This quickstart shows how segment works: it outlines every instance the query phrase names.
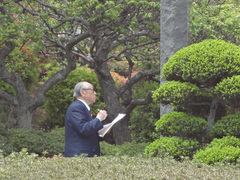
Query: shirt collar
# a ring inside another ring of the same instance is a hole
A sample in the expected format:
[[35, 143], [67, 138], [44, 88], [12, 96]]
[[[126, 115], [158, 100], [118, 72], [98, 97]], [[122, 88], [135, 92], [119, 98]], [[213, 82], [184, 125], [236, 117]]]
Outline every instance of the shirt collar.
[[89, 106], [84, 100], [78, 99], [76, 100], [78, 100], [82, 102], [83, 102], [83, 104], [87, 107], [88, 111], [90, 111], [90, 107]]

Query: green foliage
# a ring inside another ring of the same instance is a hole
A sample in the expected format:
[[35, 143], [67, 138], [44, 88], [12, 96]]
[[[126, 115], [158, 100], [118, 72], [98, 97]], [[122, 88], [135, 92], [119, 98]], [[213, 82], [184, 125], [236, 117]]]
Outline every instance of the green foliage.
[[[216, 40], [208, 39], [210, 40], [205, 40], [199, 43], [193, 44], [180, 50], [173, 55], [163, 67], [162, 71], [163, 73], [163, 78], [170, 82], [165, 83], [153, 93], [153, 99], [160, 102], [173, 105], [173, 110], [185, 112], [205, 118], [209, 121], [209, 130], [214, 122], [224, 116], [224, 111], [220, 112], [220, 110], [224, 110], [227, 105], [234, 107], [239, 105], [239, 93], [239, 87], [237, 78], [240, 73], [240, 47], [222, 40]], [[216, 104], [216, 110], [210, 105]], [[215, 114], [209, 112], [218, 111]], [[223, 86], [228, 84], [226, 88]], [[230, 85], [227, 83], [234, 83]], [[214, 115], [214, 117], [209, 116]]]
[[191, 8], [189, 8], [189, 26], [190, 42], [199, 42], [205, 39], [211, 39], [209, 38], [217, 39], [221, 39], [235, 43], [239, 45], [240, 43], [240, 29], [238, 28], [239, 20], [239, 13], [238, 9], [240, 8], [240, 4], [238, 0], [234, 0], [214, 1], [215, 0], [204, 1], [194, 0], [191, 5]]
[[9, 103], [6, 101], [2, 99], [1, 101], [0, 99], [0, 135], [5, 134], [5, 133], [7, 129], [7, 125], [8, 115], [10, 107]]
[[141, 143], [127, 142], [121, 145], [117, 145], [109, 144], [105, 142], [101, 142], [100, 144], [101, 150], [101, 156], [120, 156], [137, 157], [143, 157], [144, 155], [144, 151], [145, 147], [149, 144], [145, 143]]
[[230, 43], [220, 40], [210, 40], [212, 39], [195, 44], [193, 44], [187, 47], [180, 50], [172, 56], [164, 66], [162, 70], [164, 78], [170, 81], [175, 80], [185, 81], [204, 86], [214, 86], [221, 81], [221, 80], [234, 75], [240, 74], [240, 47], [234, 44]]
[[[132, 137], [135, 142], [140, 142], [138, 143], [145, 142], [150, 142], [154, 140], [155, 138], [155, 131], [154, 133], [155, 125], [154, 125], [159, 116], [159, 103], [152, 103], [150, 104], [136, 107], [131, 113], [130, 122], [130, 124], [129, 129], [130, 127]], [[133, 96], [134, 98], [139, 99], [143, 98], [146, 96], [146, 92], [149, 92], [157, 88], [160, 84], [149, 81], [145, 80], [147, 81], [142, 81], [135, 85], [133, 91], [134, 92]]]
[[128, 75], [128, 70], [129, 72], [128, 68], [129, 66], [127, 61], [111, 61], [113, 62], [109, 62], [109, 67], [111, 70], [112, 71], [117, 73], [122, 76], [127, 77]]
[[[6, 137], [1, 134], [0, 135], [0, 150], [1, 152], [3, 148], [4, 149], [5, 144], [7, 140]], [[3, 155], [3, 152], [2, 153]]]
[[211, 165], [219, 163], [224, 163], [224, 164], [228, 163], [233, 164], [240, 164], [240, 139], [235, 137], [227, 136], [221, 139], [214, 139], [206, 148], [206, 149], [198, 151], [194, 157], [194, 159], [193, 160], [197, 162], [202, 162]]
[[210, 135], [213, 138], [221, 138], [225, 136], [234, 136], [240, 138], [240, 112], [237, 112], [239, 113], [233, 115], [229, 115], [225, 116], [214, 124], [211, 130]]
[[217, 147], [207, 148], [204, 150], [197, 152], [195, 158], [194, 156], [194, 161], [197, 162], [202, 162], [211, 165], [219, 163], [226, 163], [235, 164], [240, 163], [240, 149], [239, 147], [227, 146], [222, 148]]
[[14, 88], [13, 89], [12, 85], [9, 84], [4, 82], [5, 81], [0, 80], [0, 89], [4, 91], [5, 91], [11, 95], [15, 96], [16, 94]]
[[166, 136], [176, 136], [186, 138], [196, 138], [200, 139], [204, 135], [207, 128], [207, 121], [201, 118], [188, 114], [181, 112], [173, 112], [165, 114], [156, 122], [156, 129], [161, 135]]
[[225, 101], [230, 102], [229, 104], [234, 104], [236, 106], [240, 106], [240, 75], [235, 76], [229, 77], [225, 79], [216, 85], [215, 90], [214, 90], [217, 95], [222, 99]]
[[9, 59], [5, 60], [8, 62], [8, 70], [11, 71], [17, 72], [21, 77], [27, 89], [30, 90], [35, 83], [37, 82], [40, 70], [39, 66], [38, 65], [38, 61], [40, 61], [40, 59], [38, 56], [37, 52], [34, 52], [37, 54], [35, 54], [31, 51], [37, 51], [32, 48], [36, 48], [34, 47], [31, 48], [31, 45], [28, 47], [25, 46], [20, 49], [20, 52], [18, 48], [15, 48], [10, 54]]
[[196, 150], [200, 149], [201, 145], [195, 140], [186, 140], [176, 137], [165, 137], [158, 139], [148, 145], [145, 149], [145, 154], [150, 157], [165, 157], [169, 156], [172, 157], [177, 160], [180, 160], [185, 157], [190, 157], [191, 159], [196, 151]]
[[146, 142], [151, 142], [155, 139], [156, 135], [155, 131], [155, 127], [154, 125], [156, 121], [159, 117], [159, 104], [153, 103], [151, 104], [137, 107], [132, 111], [130, 119], [130, 124], [129, 129], [130, 127], [132, 137], [134, 141], [139, 143]]
[[56, 130], [52, 132], [47, 133], [43, 131], [34, 129], [34, 130], [13, 129], [10, 129], [7, 136], [6, 137], [4, 146], [2, 146], [3, 153], [5, 156], [10, 154], [13, 152], [20, 152], [23, 148], [27, 148], [28, 153], [33, 153], [37, 154], [41, 156], [51, 157], [58, 154], [63, 153], [64, 143], [64, 134], [62, 134], [56, 133]]
[[[60, 11], [64, 10], [67, 15], [71, 17], [79, 17], [83, 18], [87, 22], [93, 23], [98, 22], [107, 23], [112, 30], [116, 30], [121, 33], [126, 34], [132, 34], [131, 29], [135, 29], [139, 26], [137, 18], [141, 17], [140, 20], [145, 20], [150, 30], [155, 28], [159, 30], [158, 22], [152, 21], [158, 13], [159, 13], [160, 5], [158, 2], [150, 2], [147, 0], [135, 1], [137, 0], [125, 1], [127, 0], [113, 1], [106, 1], [102, 2], [97, 0], [78, 0], [76, 1], [67, 1], [63, 3], [58, 1], [51, 2], [51, 5], [56, 7], [56, 10], [60, 10]], [[48, 18], [48, 14], [42, 11], [42, 17], [48, 20], [50, 25], [54, 26], [58, 23], [56, 21]], [[71, 22], [65, 22], [65, 27], [71, 28]], [[119, 20], [119, 16], [123, 14], [127, 14], [124, 18]], [[138, 17], [131, 15], [138, 11]], [[61, 25], [58, 29], [59, 32], [63, 31]], [[86, 31], [85, 28], [81, 28], [82, 33]], [[139, 11], [139, 9], [147, 9], [143, 11]], [[129, 11], [130, 8], [133, 11]]]
[[160, 86], [159, 88], [155, 90], [152, 96], [154, 101], [156, 102], [160, 102], [166, 104], [171, 103], [177, 105], [177, 104], [181, 104], [187, 102], [194, 97], [200, 95], [200, 91], [198, 87], [194, 84], [192, 84], [188, 82], [170, 81], [169, 81]]
[[7, 127], [6, 123], [4, 123], [0, 122], [0, 135], [4, 135], [3, 136], [7, 134]]
[[219, 147], [220, 148], [229, 146], [238, 147], [239, 149], [240, 145], [240, 139], [233, 136], [226, 136], [220, 139], [217, 138], [213, 139], [213, 141], [207, 146], [208, 148], [217, 147]]
[[3, 61], [5, 61], [7, 70], [10, 72], [17, 73], [22, 79], [25, 85], [26, 89], [30, 90], [35, 82], [37, 82], [38, 78], [38, 74], [40, 70], [37, 63], [40, 60], [39, 53], [42, 47], [42, 41], [40, 40], [42, 37], [41, 26], [37, 23], [38, 17], [32, 17], [30, 13], [22, 13], [21, 7], [17, 6], [14, 1], [10, 1], [6, 3], [3, 3], [7, 13], [1, 13], [0, 18], [1, 18], [0, 31], [1, 36], [0, 39], [0, 44], [3, 45], [9, 42], [14, 43], [14, 48], [11, 52]]
[[[47, 118], [42, 120], [43, 121], [39, 122], [41, 126], [47, 129], [51, 129], [55, 127], [56, 126], [63, 126], [65, 114], [68, 107], [71, 103], [73, 100], [73, 91], [74, 87], [78, 82], [83, 81], [87, 81], [91, 83], [96, 88], [98, 93], [100, 90], [100, 87], [99, 87], [96, 75], [93, 71], [84, 67], [80, 67], [82, 68], [78, 68], [70, 73], [68, 77], [64, 80], [56, 84], [55, 84], [53, 88], [47, 92], [46, 96], [47, 96], [46, 102], [44, 106], [44, 108], [47, 114]], [[92, 110], [96, 109], [98, 109], [93, 107], [102, 106], [100, 102], [93, 104]], [[97, 95], [97, 101], [100, 101], [99, 93]]]

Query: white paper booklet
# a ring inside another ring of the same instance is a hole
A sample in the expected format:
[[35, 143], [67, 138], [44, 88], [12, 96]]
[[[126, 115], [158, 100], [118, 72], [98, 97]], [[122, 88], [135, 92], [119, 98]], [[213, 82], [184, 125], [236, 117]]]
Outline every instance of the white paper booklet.
[[98, 131], [98, 133], [100, 137], [104, 137], [105, 134], [110, 130], [113, 125], [123, 118], [126, 114], [120, 114], [122, 113], [118, 114], [118, 115], [112, 122], [105, 125], [104, 126], [101, 130]]

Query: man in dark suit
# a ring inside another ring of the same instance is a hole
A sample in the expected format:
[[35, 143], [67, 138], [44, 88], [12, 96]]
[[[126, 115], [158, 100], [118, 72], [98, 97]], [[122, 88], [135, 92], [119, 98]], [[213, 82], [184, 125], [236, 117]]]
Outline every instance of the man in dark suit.
[[96, 101], [96, 93], [93, 86], [87, 82], [80, 82], [75, 85], [73, 97], [74, 96], [75, 100], [69, 107], [66, 113], [65, 120], [65, 146], [64, 157], [72, 157], [82, 155], [88, 156], [86, 157], [100, 156], [100, 148], [99, 144], [100, 138], [98, 134], [98, 131], [103, 128], [102, 121], [106, 119], [108, 113], [104, 110], [100, 110], [95, 119], [91, 117], [89, 105]]

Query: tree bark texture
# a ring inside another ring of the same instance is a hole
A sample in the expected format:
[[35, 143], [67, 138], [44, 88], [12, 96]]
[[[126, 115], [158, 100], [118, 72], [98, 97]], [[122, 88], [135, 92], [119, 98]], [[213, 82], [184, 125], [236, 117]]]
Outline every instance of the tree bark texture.
[[211, 103], [208, 116], [207, 118], [208, 124], [208, 126], [206, 134], [208, 136], [212, 128], [215, 121], [215, 117], [216, 117], [217, 110], [219, 103], [217, 98], [214, 98]]
[[[105, 62], [101, 66], [96, 69], [96, 71], [101, 89], [104, 101], [106, 105], [107, 113], [108, 111], [108, 116], [107, 120], [111, 121], [116, 117], [118, 113], [122, 113], [123, 112], [123, 108], [120, 102], [119, 90], [116, 87], [114, 81], [109, 72], [109, 70], [107, 70], [108, 66]], [[131, 133], [128, 127], [128, 117], [126, 117], [119, 122], [115, 125], [113, 127], [112, 132], [114, 141], [115, 144], [120, 145], [124, 143], [125, 142], [130, 142], [131, 140]]]

